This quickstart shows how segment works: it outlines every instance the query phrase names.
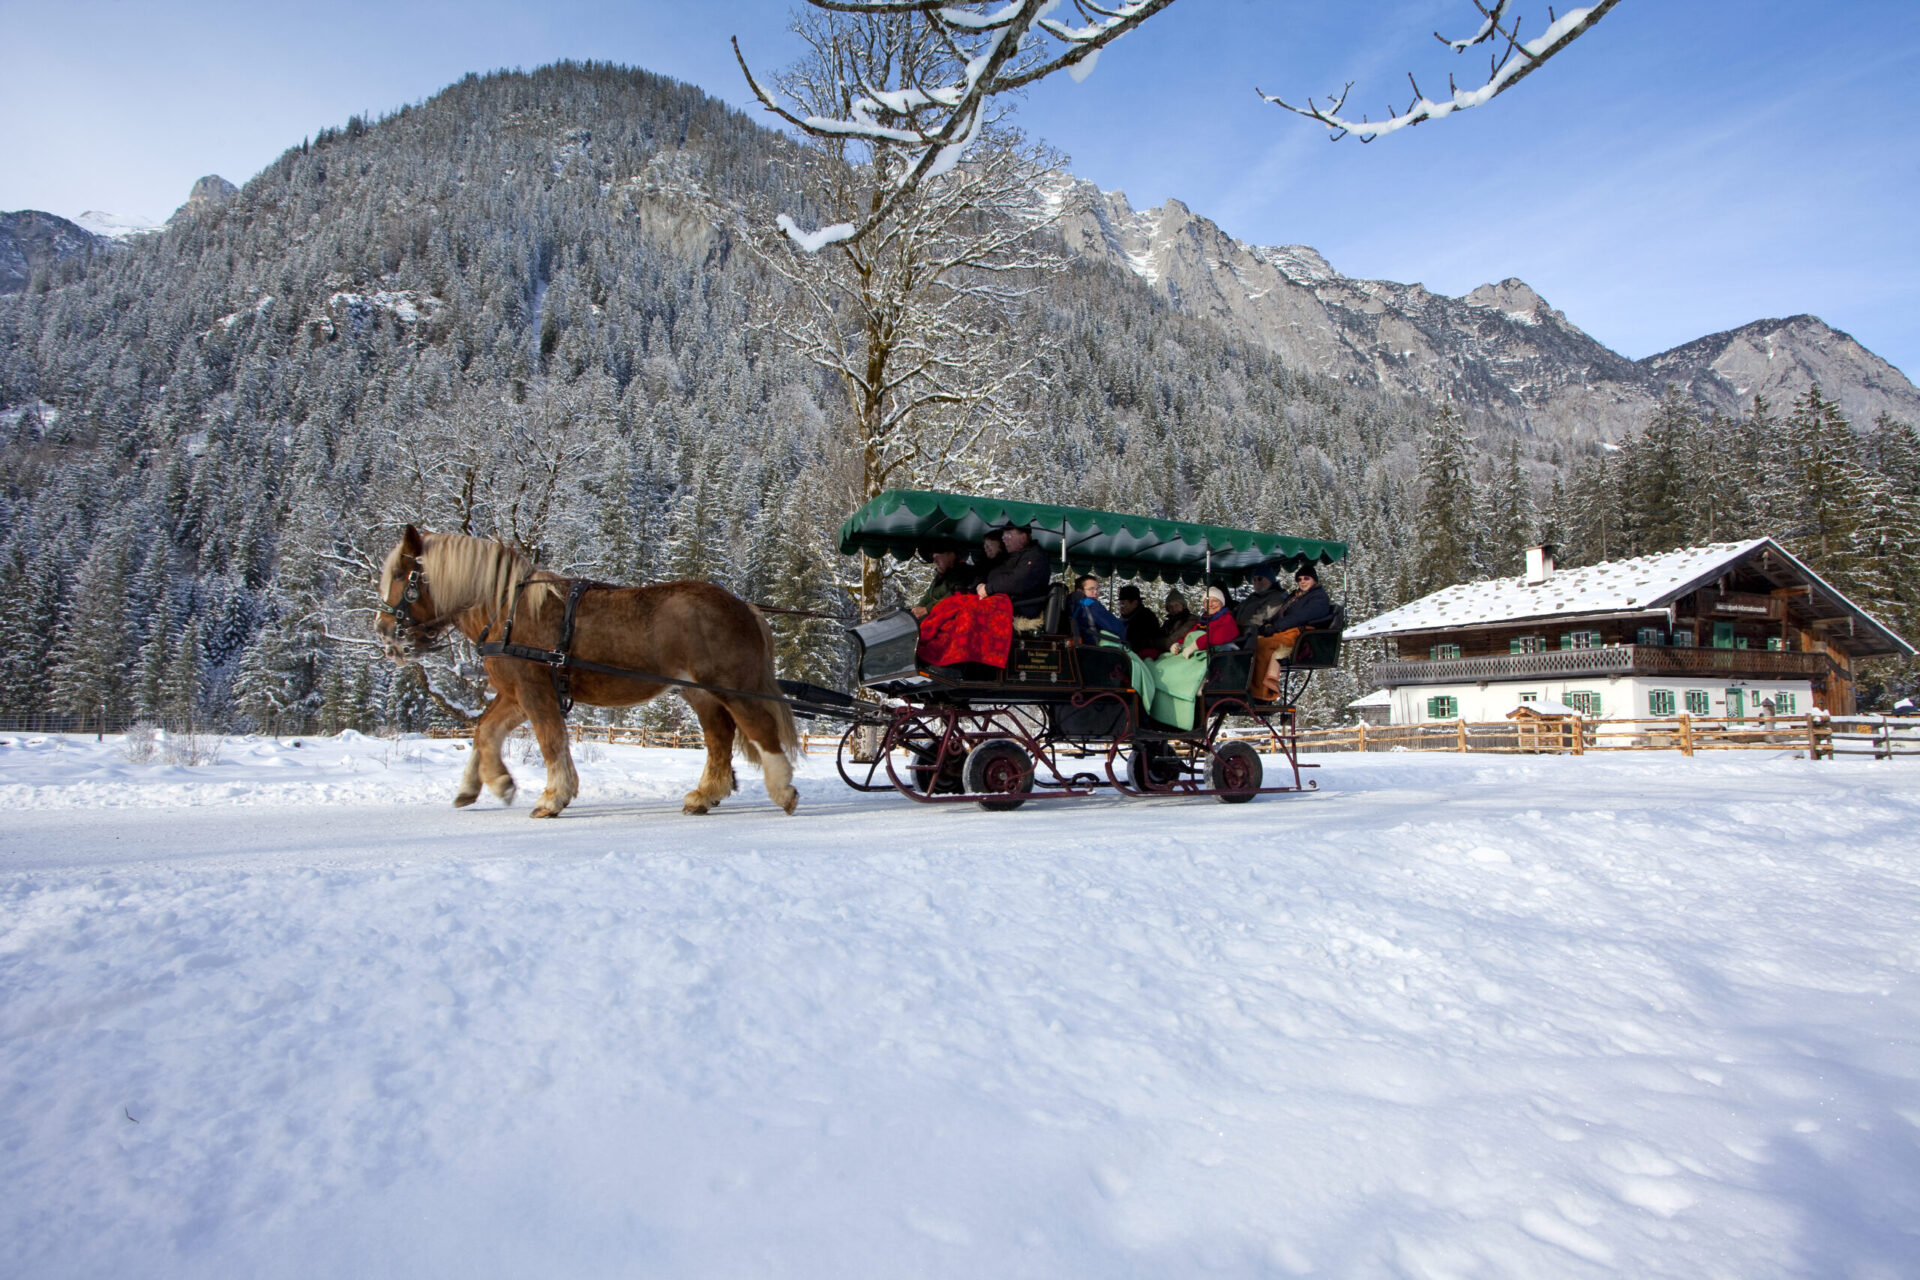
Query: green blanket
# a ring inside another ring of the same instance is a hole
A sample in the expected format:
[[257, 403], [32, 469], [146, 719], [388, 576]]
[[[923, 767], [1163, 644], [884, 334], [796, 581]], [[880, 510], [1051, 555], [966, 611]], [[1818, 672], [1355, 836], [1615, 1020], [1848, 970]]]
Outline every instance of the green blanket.
[[1162, 656], [1153, 663], [1155, 691], [1149, 711], [1154, 718], [1184, 730], [1193, 729], [1196, 698], [1205, 680], [1208, 668], [1208, 650], [1198, 649], [1189, 654], [1177, 651]]

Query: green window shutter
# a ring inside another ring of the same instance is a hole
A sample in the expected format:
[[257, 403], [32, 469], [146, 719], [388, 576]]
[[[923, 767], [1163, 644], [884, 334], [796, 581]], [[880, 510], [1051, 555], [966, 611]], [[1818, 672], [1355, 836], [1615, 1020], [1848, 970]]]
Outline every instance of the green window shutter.
[[1509, 644], [1509, 650], [1510, 654], [1519, 654], [1525, 652], [1524, 641], [1521, 637], [1511, 638]]
[[1673, 691], [1656, 689], [1649, 692], [1649, 711], [1651, 715], [1659, 717], [1674, 715], [1676, 703]]
[[1685, 697], [1687, 712], [1692, 715], [1702, 716], [1709, 715], [1711, 710], [1710, 695], [1706, 690], [1687, 690]]

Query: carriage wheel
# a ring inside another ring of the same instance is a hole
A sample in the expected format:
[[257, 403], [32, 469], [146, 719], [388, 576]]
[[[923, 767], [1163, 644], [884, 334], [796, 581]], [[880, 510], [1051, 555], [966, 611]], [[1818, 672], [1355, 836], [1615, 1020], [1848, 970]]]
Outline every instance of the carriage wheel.
[[966, 757], [963, 772], [964, 789], [970, 793], [1007, 795], [1007, 799], [978, 801], [982, 809], [990, 811], [1008, 811], [1019, 808], [1033, 784], [1034, 763], [1026, 751], [1010, 739], [994, 739], [975, 747]]
[[1257, 752], [1247, 742], [1233, 741], [1221, 745], [1213, 754], [1209, 769], [1210, 786], [1224, 803], [1246, 803], [1261, 786], [1263, 778], [1263, 767]]
[[954, 794], [966, 789], [963, 779], [964, 759], [956, 753], [949, 753], [944, 765], [936, 770], [935, 763], [939, 756], [938, 747], [930, 750], [917, 748], [912, 753], [909, 768], [916, 789], [925, 794]]
[[1181, 767], [1179, 759], [1166, 744], [1136, 744], [1128, 755], [1129, 779], [1135, 788], [1142, 791], [1162, 791], [1181, 777]]

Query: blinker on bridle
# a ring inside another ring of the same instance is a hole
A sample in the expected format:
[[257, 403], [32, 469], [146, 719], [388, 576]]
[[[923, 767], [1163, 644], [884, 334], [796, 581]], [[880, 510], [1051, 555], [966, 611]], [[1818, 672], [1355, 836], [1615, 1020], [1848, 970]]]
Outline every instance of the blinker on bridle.
[[420, 563], [416, 559], [407, 577], [404, 589], [397, 604], [389, 604], [383, 599], [377, 602], [378, 611], [395, 619], [395, 639], [405, 638], [409, 630], [422, 629], [427, 625], [413, 616], [412, 608], [422, 597], [425, 586]]

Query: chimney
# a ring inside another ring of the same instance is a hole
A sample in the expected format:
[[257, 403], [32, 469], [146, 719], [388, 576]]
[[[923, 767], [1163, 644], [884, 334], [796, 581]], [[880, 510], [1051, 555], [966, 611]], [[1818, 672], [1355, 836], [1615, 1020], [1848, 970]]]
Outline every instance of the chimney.
[[1530, 586], [1543, 584], [1551, 578], [1554, 570], [1553, 548], [1549, 543], [1528, 547], [1526, 554], [1526, 564], [1525, 583]]

